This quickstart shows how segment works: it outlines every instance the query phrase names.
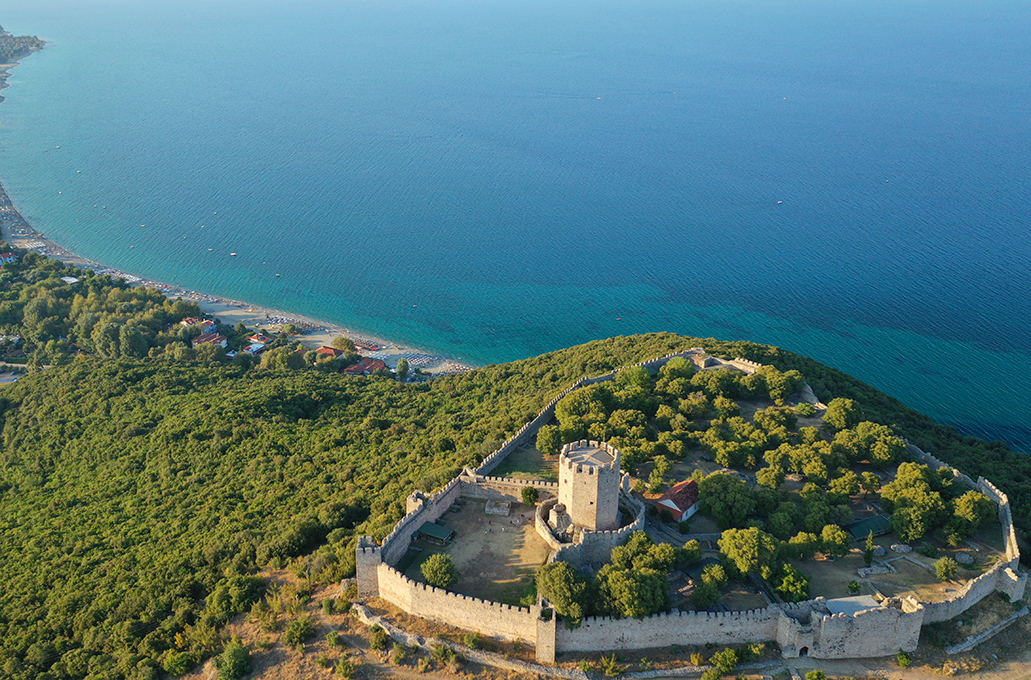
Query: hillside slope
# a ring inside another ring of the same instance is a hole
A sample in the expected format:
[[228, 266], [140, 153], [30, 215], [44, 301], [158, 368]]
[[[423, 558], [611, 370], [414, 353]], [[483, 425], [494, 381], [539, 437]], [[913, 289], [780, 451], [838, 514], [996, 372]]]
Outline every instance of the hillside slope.
[[989, 475], [1007, 489], [1023, 522], [1031, 515], [1031, 458], [957, 435], [847, 375], [785, 351], [758, 345], [655, 334], [595, 342], [535, 358], [414, 385], [307, 371], [261, 371], [151, 359], [134, 362], [88, 360], [30, 375], [0, 394], [3, 436], [0, 454], [0, 571], [7, 581], [0, 595], [0, 676], [13, 678], [154, 677], [172, 649], [188, 650], [200, 657], [221, 650], [217, 628], [255, 599], [248, 576], [260, 567], [292, 564], [310, 567], [314, 580], [334, 581], [353, 572], [353, 539], [358, 533], [384, 536], [403, 513], [405, 496], [416, 488], [432, 488], [485, 455], [532, 417], [545, 402], [580, 377], [691, 346], [802, 371], [822, 397], [845, 396], [860, 400], [868, 418], [893, 425], [914, 442], [974, 474]]

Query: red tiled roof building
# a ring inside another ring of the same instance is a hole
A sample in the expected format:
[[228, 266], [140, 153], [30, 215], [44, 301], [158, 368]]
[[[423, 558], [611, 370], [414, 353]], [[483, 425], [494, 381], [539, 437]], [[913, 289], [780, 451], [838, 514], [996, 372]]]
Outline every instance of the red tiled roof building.
[[664, 508], [670, 510], [675, 521], [683, 521], [697, 513], [699, 496], [697, 483], [693, 480], [687, 480], [676, 484], [656, 502], [659, 510]]

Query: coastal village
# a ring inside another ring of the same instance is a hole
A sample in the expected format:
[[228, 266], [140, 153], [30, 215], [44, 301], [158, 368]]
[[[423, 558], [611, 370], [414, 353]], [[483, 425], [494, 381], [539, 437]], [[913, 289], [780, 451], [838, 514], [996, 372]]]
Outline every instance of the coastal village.
[[[77, 256], [46, 240], [22, 218], [4, 189], [0, 185], [0, 235], [14, 248], [13, 252], [0, 253], [0, 267], [16, 262], [22, 252], [33, 252], [94, 273], [125, 281], [134, 286], [154, 289], [173, 300], [183, 300], [196, 303], [204, 316], [183, 318], [181, 325], [190, 330], [192, 349], [205, 345], [220, 347], [230, 360], [240, 353], [259, 359], [266, 350], [298, 339], [303, 347], [301, 353], [316, 352], [312, 363], [328, 361], [345, 362], [339, 369], [344, 374], [359, 376], [384, 375], [396, 372], [401, 363], [407, 380], [421, 380], [430, 375], [443, 375], [470, 370], [471, 366], [444, 357], [423, 352], [313, 320], [242, 302], [204, 294], [165, 283], [144, 279]], [[15, 366], [28, 363], [21, 337], [12, 335], [4, 338], [4, 361]], [[346, 338], [347, 351], [330, 345], [334, 338]], [[81, 283], [77, 277], [66, 277], [64, 283], [71, 286]], [[239, 332], [238, 324], [249, 330], [244, 334]]]

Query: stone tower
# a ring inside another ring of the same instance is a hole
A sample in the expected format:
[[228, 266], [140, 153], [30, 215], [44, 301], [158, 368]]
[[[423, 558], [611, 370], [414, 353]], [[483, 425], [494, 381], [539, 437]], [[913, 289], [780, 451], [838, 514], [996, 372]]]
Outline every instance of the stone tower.
[[619, 450], [605, 443], [583, 440], [566, 444], [561, 451], [559, 461], [559, 503], [564, 505], [575, 526], [590, 530], [617, 530], [619, 523], [618, 504], [621, 476]]

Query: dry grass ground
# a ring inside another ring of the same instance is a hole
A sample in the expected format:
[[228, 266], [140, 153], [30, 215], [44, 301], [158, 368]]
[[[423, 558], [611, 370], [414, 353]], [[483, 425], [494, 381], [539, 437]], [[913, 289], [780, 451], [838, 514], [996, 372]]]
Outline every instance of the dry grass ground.
[[546, 456], [534, 446], [526, 446], [510, 454], [506, 458], [490, 475], [494, 476], [503, 477], [507, 476], [526, 479], [537, 479], [547, 481], [558, 481], [558, 455]]
[[458, 513], [446, 513], [447, 528], [455, 530], [455, 537], [448, 546], [441, 547], [420, 539], [412, 545], [423, 550], [399, 565], [408, 577], [421, 581], [420, 565], [431, 555], [438, 552], [450, 555], [462, 577], [452, 590], [476, 597], [514, 604], [518, 604], [538, 568], [547, 558], [549, 551], [547, 544], [538, 536], [533, 524], [533, 508], [519, 503], [512, 503], [512, 514], [508, 517], [485, 515], [483, 501], [467, 500]]

